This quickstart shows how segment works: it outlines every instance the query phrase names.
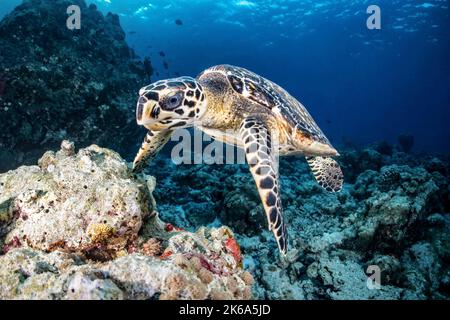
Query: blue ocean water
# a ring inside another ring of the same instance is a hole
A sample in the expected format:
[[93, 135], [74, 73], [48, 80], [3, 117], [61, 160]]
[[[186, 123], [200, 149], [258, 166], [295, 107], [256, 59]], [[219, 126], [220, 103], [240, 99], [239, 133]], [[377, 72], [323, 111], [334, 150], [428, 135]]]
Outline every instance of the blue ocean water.
[[[450, 55], [449, 0], [346, 1], [238, 0], [178, 0], [174, 1], [154, 0], [90, 0], [103, 12], [119, 13], [121, 24], [127, 33], [127, 41], [140, 57], [149, 56], [156, 71], [153, 80], [184, 75], [194, 76], [209, 66], [226, 63], [245, 67], [281, 85], [305, 105], [328, 137], [335, 144], [346, 142], [363, 145], [382, 140], [395, 143], [399, 134], [409, 133], [415, 136], [415, 151], [449, 152], [450, 148], [450, 70], [449, 59]], [[368, 30], [366, 8], [373, 3], [381, 8], [381, 30]], [[21, 2], [17, 0], [1, 0], [0, 5], [0, 17]]]

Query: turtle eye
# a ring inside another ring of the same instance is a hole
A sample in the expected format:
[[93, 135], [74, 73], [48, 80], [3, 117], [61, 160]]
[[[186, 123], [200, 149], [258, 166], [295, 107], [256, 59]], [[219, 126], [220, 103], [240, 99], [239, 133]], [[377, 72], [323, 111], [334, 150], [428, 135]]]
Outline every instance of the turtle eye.
[[178, 97], [176, 96], [172, 97], [171, 97], [169, 101], [170, 104], [172, 105], [176, 105], [179, 101]]
[[166, 102], [166, 109], [168, 110], [172, 110], [177, 107], [181, 104], [183, 93], [181, 92], [176, 93], [176, 94], [169, 97], [168, 98]]

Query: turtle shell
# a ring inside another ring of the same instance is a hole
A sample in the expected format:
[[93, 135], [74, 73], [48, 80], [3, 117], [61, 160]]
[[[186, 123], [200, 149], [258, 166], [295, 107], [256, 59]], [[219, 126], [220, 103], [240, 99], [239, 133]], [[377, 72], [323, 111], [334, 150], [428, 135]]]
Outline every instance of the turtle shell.
[[304, 106], [296, 99], [285, 90], [278, 85], [269, 80], [262, 77], [246, 69], [229, 65], [218, 65], [208, 69], [204, 72], [221, 72], [226, 76], [231, 86], [235, 92], [256, 103], [263, 107], [271, 109], [273, 113], [282, 117], [293, 129], [297, 129], [308, 135], [314, 140], [330, 145], [330, 143]]

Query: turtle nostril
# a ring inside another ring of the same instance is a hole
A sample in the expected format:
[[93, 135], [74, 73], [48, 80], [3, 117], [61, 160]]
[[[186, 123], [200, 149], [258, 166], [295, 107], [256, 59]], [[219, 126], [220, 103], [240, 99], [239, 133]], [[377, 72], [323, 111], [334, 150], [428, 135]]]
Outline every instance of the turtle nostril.
[[160, 112], [160, 109], [158, 107], [154, 107], [151, 112], [151, 117], [156, 119], [158, 116]]

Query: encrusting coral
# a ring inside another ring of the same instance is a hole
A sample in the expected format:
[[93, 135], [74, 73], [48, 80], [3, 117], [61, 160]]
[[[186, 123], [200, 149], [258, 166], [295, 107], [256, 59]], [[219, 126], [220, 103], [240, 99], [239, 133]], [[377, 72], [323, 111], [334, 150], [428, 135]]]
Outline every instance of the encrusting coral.
[[[378, 145], [360, 150], [342, 150], [339, 160], [344, 169], [346, 183], [341, 193], [327, 194], [315, 182], [304, 160], [296, 158], [282, 158], [280, 165], [281, 184], [286, 223], [290, 234], [290, 251], [286, 261], [281, 261], [276, 253], [276, 246], [268, 232], [264, 215], [258, 203], [258, 193], [244, 165], [217, 165], [177, 166], [175, 170], [169, 159], [162, 157], [149, 167], [149, 172], [155, 173], [158, 184], [154, 194], [160, 208], [162, 218], [188, 230], [205, 223], [212, 226], [226, 224], [233, 230], [241, 247], [244, 268], [252, 273], [255, 281], [253, 293], [256, 298], [284, 299], [440, 299], [449, 297], [448, 278], [438, 276], [449, 272], [448, 254], [450, 230], [450, 191], [449, 187], [450, 160], [444, 157], [417, 156], [399, 151], [396, 147], [383, 145], [382, 150]], [[367, 285], [368, 274], [366, 269], [371, 265], [380, 266], [382, 283], [381, 290], [371, 290]], [[433, 268], [420, 267], [420, 259], [437, 267]], [[418, 248], [425, 248], [420, 258], [416, 258]], [[417, 278], [418, 284], [412, 282]]]
[[195, 233], [182, 230], [160, 220], [155, 208], [155, 202], [152, 195], [156, 183], [152, 177], [144, 175], [135, 176], [125, 161], [116, 152], [93, 145], [75, 152], [73, 143], [64, 140], [58, 152], [48, 151], [39, 161], [39, 166], [24, 166], [0, 175], [0, 206], [1, 210], [0, 231], [3, 253], [0, 257], [0, 299], [211, 299], [222, 297], [233, 299], [251, 299], [251, 276], [242, 267], [240, 252], [232, 231], [226, 227], [214, 228], [201, 228]]
[[[2, 298], [89, 299], [229, 299], [265, 298], [274, 299], [439, 299], [448, 297], [450, 252], [449, 225], [450, 192], [448, 178], [450, 163], [444, 158], [426, 158], [419, 160], [394, 150], [391, 156], [379, 156], [376, 151], [358, 151], [379, 158], [379, 170], [368, 169], [356, 174], [355, 183], [347, 183], [341, 193], [332, 195], [322, 191], [311, 177], [306, 165], [299, 159], [282, 160], [281, 167], [286, 173], [282, 177], [286, 217], [291, 234], [295, 234], [286, 260], [280, 260], [259, 207], [246, 210], [238, 207], [257, 197], [242, 166], [201, 166], [194, 169], [203, 181], [181, 182], [194, 168], [180, 165], [175, 171], [165, 159], [158, 159], [148, 170], [157, 164], [158, 189], [154, 177], [143, 174], [136, 176], [131, 173], [129, 166], [117, 153], [94, 145], [76, 152], [72, 143], [64, 141], [59, 152], [46, 152], [39, 161], [39, 166], [22, 167], [0, 175], [0, 229], [4, 255], [0, 256], [0, 274]], [[200, 197], [213, 212], [208, 212], [210, 225], [198, 228], [207, 215], [188, 217], [185, 213], [191, 205], [190, 198], [199, 198], [198, 191], [203, 189], [210, 198]], [[382, 288], [374, 291], [367, 286], [367, 268], [373, 264], [381, 269]], [[342, 151], [343, 158], [360, 157], [355, 151]], [[362, 170], [360, 163], [352, 169], [350, 160], [346, 170]], [[225, 195], [237, 190], [233, 202]], [[220, 226], [227, 223], [233, 230]], [[157, 201], [160, 214], [155, 212]]]

